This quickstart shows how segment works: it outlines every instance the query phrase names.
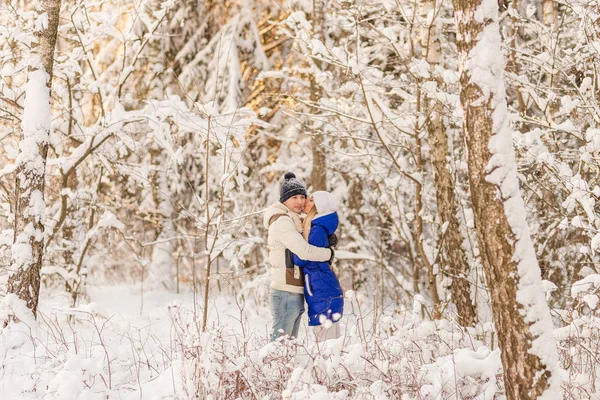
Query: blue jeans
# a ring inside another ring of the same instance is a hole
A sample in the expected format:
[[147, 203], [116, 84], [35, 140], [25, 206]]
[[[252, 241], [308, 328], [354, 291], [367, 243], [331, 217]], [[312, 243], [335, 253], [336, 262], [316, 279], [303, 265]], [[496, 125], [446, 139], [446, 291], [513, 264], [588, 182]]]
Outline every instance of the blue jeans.
[[304, 295], [275, 289], [271, 289], [270, 307], [273, 318], [273, 329], [269, 340], [274, 341], [281, 336], [287, 335], [293, 337], [297, 337], [299, 329], [301, 317], [304, 312]]

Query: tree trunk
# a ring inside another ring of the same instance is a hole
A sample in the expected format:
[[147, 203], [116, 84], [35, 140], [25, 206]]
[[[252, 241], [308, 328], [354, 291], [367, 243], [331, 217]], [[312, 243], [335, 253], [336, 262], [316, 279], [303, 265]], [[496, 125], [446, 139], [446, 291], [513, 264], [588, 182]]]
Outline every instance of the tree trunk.
[[[327, 190], [326, 179], [326, 160], [324, 150], [323, 152], [324, 133], [323, 129], [325, 125], [321, 117], [318, 117], [312, 121], [313, 129], [311, 143], [313, 162], [311, 176], [311, 184], [313, 190]], [[313, 0], [313, 38], [323, 41], [324, 11], [325, 4], [323, 0]], [[320, 106], [322, 95], [322, 89], [318, 82], [316, 74], [312, 71], [309, 76], [310, 84], [310, 97], [311, 103], [315, 105], [313, 112], [315, 114], [320, 114], [320, 110], [316, 107]], [[313, 60], [315, 70], [321, 70], [322, 66], [320, 61]]]
[[37, 316], [40, 285], [40, 272], [44, 250], [45, 201], [44, 196], [45, 170], [51, 120], [50, 107], [50, 93], [52, 78], [53, 60], [59, 20], [60, 0], [40, 0], [40, 14], [47, 13], [47, 25], [41, 30], [36, 32], [37, 44], [32, 50], [32, 56], [29, 68], [22, 123], [23, 137], [19, 145], [19, 152], [16, 163], [17, 167], [15, 197], [14, 243], [12, 248], [11, 271], [8, 281], [8, 292], [17, 294]]
[[156, 242], [153, 246], [152, 255], [152, 259], [148, 270], [148, 274], [150, 285], [164, 289], [173, 290], [175, 287], [175, 279], [173, 269], [175, 262], [173, 255], [175, 252], [175, 239], [173, 239], [175, 228], [173, 221], [173, 214], [174, 212], [170, 197], [169, 178], [165, 168], [166, 162], [164, 152], [160, 149], [153, 149], [151, 152], [151, 160], [153, 168], [150, 176], [150, 180], [152, 185], [152, 196], [157, 213], [157, 231], [155, 237]]
[[[430, 118], [426, 126], [430, 145], [439, 215], [442, 223], [449, 222], [445, 235], [442, 238], [448, 264], [453, 271], [446, 270], [446, 275], [457, 278], [452, 280], [451, 289], [452, 296], [457, 306], [459, 317], [459, 323], [464, 326], [470, 326], [474, 324], [474, 310], [470, 298], [470, 288], [464, 272], [469, 270], [461, 244], [462, 240], [456, 215], [456, 206], [453, 182], [449, 171], [447, 138], [445, 128], [441, 120], [441, 103], [434, 101], [429, 101], [425, 92], [421, 92], [419, 96], [423, 96], [423, 101], [425, 112], [430, 114]], [[437, 11], [435, 1], [431, 0], [420, 0], [419, 4], [421, 53], [431, 66], [432, 75], [435, 73], [435, 65], [440, 63], [442, 56], [440, 34], [436, 20]], [[434, 303], [434, 315], [437, 310], [437, 318], [441, 318], [441, 303], [437, 289], [437, 281], [433, 266], [427, 259], [426, 263], [429, 273], [430, 289]], [[423, 168], [420, 139], [418, 134], [414, 136], [417, 144], [416, 152], [417, 164], [422, 177]], [[417, 232], [419, 236], [422, 231], [422, 218], [417, 216]], [[417, 205], [421, 202], [421, 185], [417, 185]], [[455, 246], [452, 250], [452, 255], [447, 252], [448, 240]], [[466, 304], [471, 307], [465, 309]], [[431, 110], [432, 106], [437, 110]], [[421, 212], [419, 208], [417, 215]]]
[[491, 297], [493, 317], [501, 350], [506, 396], [515, 400], [533, 399], [543, 395], [547, 398], [559, 398], [560, 382], [557, 369], [557, 351], [552, 333], [553, 326], [542, 289], [540, 272], [526, 220], [526, 213], [519, 189], [511, 130], [509, 125], [503, 74], [504, 63], [499, 32], [497, 4], [495, 0], [453, 0], [457, 29], [457, 45], [461, 58], [460, 95], [463, 112], [463, 126], [468, 152], [468, 172], [478, 243]]
[[439, 36], [439, 30], [436, 21], [437, 12], [435, 0], [419, 0], [419, 15], [420, 19], [419, 38], [421, 46], [421, 55], [431, 64], [439, 64], [442, 56], [441, 42]]
[[556, 27], [558, 22], [558, 14], [557, 3], [553, 0], [542, 0], [543, 20], [544, 24], [551, 26], [552, 25]]
[[[428, 258], [423, 243], [423, 219], [422, 215], [423, 209], [423, 186], [420, 180], [415, 185], [415, 223], [414, 240], [421, 259], [427, 271], [427, 278], [429, 290], [432, 302], [432, 317], [435, 321], [442, 318], [442, 310], [440, 298], [437, 286], [437, 274], [433, 264]], [[417, 172], [421, 178], [424, 176], [424, 162], [422, 154], [422, 147], [419, 127], [417, 126], [415, 130], [415, 153]], [[419, 93], [417, 100], [417, 112], [421, 112], [421, 95], [426, 100], [422, 93]]]
[[427, 127], [429, 140], [431, 160], [434, 174], [434, 183], [436, 191], [437, 211], [441, 224], [447, 224], [442, 240], [442, 248], [447, 264], [443, 272], [451, 278], [450, 289], [452, 299], [457, 309], [458, 321], [461, 326], [474, 326], [477, 318], [475, 308], [471, 299], [471, 289], [468, 277], [469, 267], [466, 255], [462, 245], [463, 240], [457, 215], [458, 209], [458, 204], [455, 194], [454, 182], [450, 173], [448, 160], [449, 154], [447, 133], [441, 117], [442, 111], [442, 103], [436, 102]]

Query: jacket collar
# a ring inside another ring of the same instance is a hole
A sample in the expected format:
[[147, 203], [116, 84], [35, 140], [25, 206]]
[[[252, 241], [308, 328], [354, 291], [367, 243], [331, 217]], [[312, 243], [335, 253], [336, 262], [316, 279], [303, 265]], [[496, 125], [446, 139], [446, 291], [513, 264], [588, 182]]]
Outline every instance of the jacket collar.
[[281, 202], [278, 202], [273, 204], [266, 208], [263, 218], [263, 225], [268, 231], [269, 227], [269, 222], [272, 216], [279, 214], [285, 214], [289, 215], [292, 219], [296, 226], [296, 228], [300, 233], [302, 230], [302, 222], [300, 216], [296, 213], [290, 210]]
[[312, 219], [311, 225], [317, 225], [322, 226], [325, 230], [328, 236], [335, 232], [339, 224], [339, 218], [337, 212], [332, 212], [327, 214], [317, 214], [313, 220]]

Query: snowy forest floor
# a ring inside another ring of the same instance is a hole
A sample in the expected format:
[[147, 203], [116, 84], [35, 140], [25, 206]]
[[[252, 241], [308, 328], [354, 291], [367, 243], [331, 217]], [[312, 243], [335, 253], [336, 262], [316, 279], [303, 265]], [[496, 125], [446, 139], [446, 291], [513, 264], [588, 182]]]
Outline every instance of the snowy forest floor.
[[[2, 370], [0, 381], [0, 399], [56, 399], [67, 400], [132, 399], [383, 399], [391, 398], [406, 399], [503, 399], [502, 369], [498, 350], [490, 344], [493, 340], [489, 323], [466, 332], [451, 321], [422, 321], [419, 312], [377, 308], [358, 293], [348, 291], [342, 327], [343, 337], [317, 345], [311, 338], [304, 319], [298, 342], [268, 343], [270, 315], [266, 298], [258, 292], [246, 296], [216, 295], [210, 297], [207, 330], [201, 334], [202, 313], [201, 306], [194, 312], [194, 296], [190, 293], [180, 294], [152, 291], [141, 292], [140, 286], [126, 285], [89, 286], [87, 304], [74, 309], [66, 307], [67, 299], [44, 290], [37, 324], [18, 302], [7, 296], [0, 306], [0, 319], [6, 319], [8, 314], [15, 314], [22, 322], [9, 324], [0, 333], [0, 359]], [[591, 320], [583, 331], [575, 326], [557, 329], [555, 335], [569, 345], [563, 353], [562, 362], [569, 361], [570, 365], [563, 379], [564, 398], [584, 398], [599, 399], [596, 357], [600, 346], [598, 323]], [[202, 304], [202, 297], [198, 296], [196, 304]]]

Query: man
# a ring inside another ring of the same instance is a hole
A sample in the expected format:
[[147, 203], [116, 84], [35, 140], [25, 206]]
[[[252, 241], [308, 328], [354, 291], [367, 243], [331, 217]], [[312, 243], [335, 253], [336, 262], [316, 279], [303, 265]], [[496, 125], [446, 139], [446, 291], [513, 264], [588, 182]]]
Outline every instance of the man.
[[305, 186], [296, 178], [295, 174], [289, 172], [285, 174], [280, 191], [280, 201], [268, 207], [264, 215], [264, 224], [268, 231], [268, 239], [269, 261], [271, 265], [271, 296], [270, 303], [273, 320], [273, 330], [271, 336], [271, 342], [283, 335], [297, 337], [301, 316], [304, 311], [304, 294], [303, 275], [298, 267], [289, 261], [286, 268], [286, 249], [290, 250], [288, 257], [293, 253], [304, 260], [319, 261], [327, 261], [333, 259], [333, 250], [309, 245], [302, 235], [302, 221], [299, 214], [303, 209], [307, 194]]

